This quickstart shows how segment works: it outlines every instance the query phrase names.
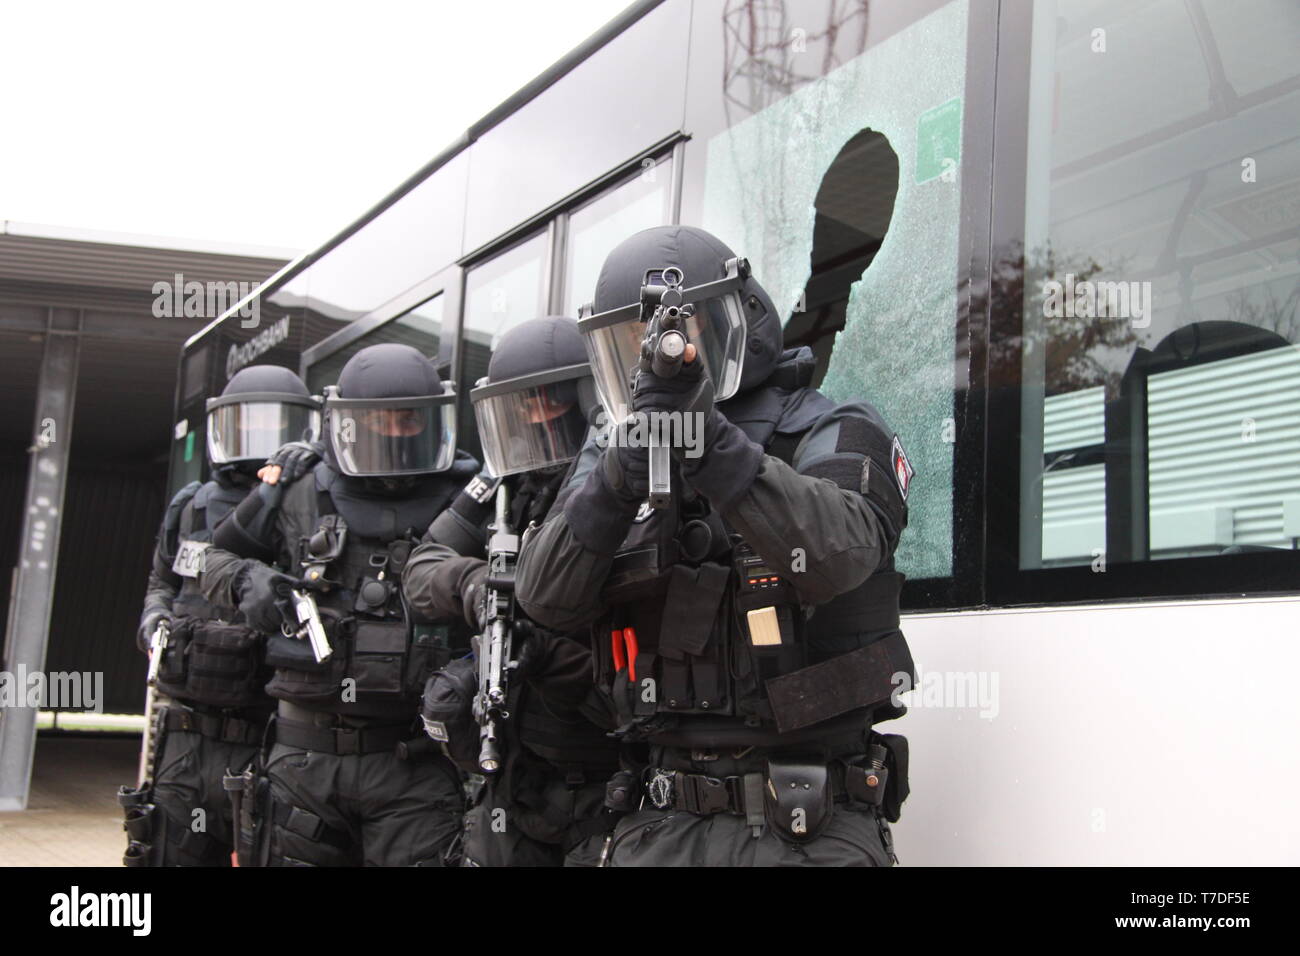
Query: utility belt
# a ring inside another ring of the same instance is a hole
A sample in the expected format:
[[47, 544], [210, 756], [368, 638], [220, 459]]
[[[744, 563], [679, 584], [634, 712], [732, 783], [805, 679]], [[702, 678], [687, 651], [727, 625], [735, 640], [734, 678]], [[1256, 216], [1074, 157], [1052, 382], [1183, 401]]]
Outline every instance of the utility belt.
[[266, 711], [254, 712], [208, 712], [200, 709], [173, 703], [162, 712], [160, 724], [165, 730], [197, 733], [204, 737], [224, 743], [254, 745], [261, 744], [270, 714]]
[[281, 701], [273, 726], [273, 741], [294, 748], [342, 756], [389, 752], [402, 759], [437, 750], [436, 743], [416, 728], [413, 722], [394, 723], [370, 721], [306, 709], [286, 701]]
[[639, 793], [641, 800], [660, 810], [672, 810], [702, 815], [725, 813], [745, 817], [757, 836], [765, 822], [796, 843], [815, 838], [830, 820], [832, 804], [854, 802], [869, 806], [890, 822], [898, 821], [907, 792], [908, 749], [905, 737], [872, 733], [867, 753], [826, 761], [818, 755], [749, 756], [754, 769], [747, 772], [717, 776], [658, 766], [646, 767], [639, 782], [634, 774], [626, 771], [616, 775], [607, 786], [606, 806], [612, 809], [630, 809]]

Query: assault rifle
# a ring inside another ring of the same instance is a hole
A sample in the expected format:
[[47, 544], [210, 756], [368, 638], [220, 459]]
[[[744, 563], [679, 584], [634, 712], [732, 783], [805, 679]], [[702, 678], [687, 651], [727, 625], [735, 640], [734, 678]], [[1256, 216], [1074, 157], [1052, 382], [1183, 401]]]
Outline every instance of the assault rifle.
[[510, 529], [507, 485], [503, 482], [497, 489], [495, 522], [489, 527], [488, 571], [484, 593], [483, 633], [475, 639], [478, 669], [477, 691], [473, 704], [473, 714], [480, 727], [479, 767], [485, 773], [494, 773], [500, 769], [502, 759], [497, 723], [509, 719], [507, 704], [510, 672], [516, 665], [514, 654], [515, 607], [514, 596], [515, 571], [519, 548], [519, 537]]
[[[642, 342], [639, 369], [663, 378], [675, 377], [682, 367], [686, 346], [685, 321], [692, 313], [692, 306], [682, 304], [683, 271], [675, 267], [649, 271], [640, 293], [641, 315], [646, 327]], [[667, 508], [672, 501], [670, 446], [660, 444], [660, 429], [651, 427], [648, 454], [649, 476], [649, 505], [656, 509]]]

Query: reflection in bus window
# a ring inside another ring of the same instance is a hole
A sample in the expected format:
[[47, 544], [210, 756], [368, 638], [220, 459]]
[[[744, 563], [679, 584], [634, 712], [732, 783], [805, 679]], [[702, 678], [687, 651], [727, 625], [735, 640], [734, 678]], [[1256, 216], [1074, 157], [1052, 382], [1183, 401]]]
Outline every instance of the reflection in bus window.
[[563, 315], [576, 317], [579, 306], [592, 301], [600, 268], [608, 252], [629, 236], [644, 229], [668, 223], [670, 215], [671, 158], [663, 158], [656, 162], [649, 160], [635, 177], [573, 212], [569, 218]]
[[[1023, 335], [992, 344], [993, 378], [1021, 383], [1020, 565], [1022, 569], [1236, 553], [1248, 548], [1293, 548], [1288, 514], [1300, 516], [1300, 360], [1291, 344], [1299, 342], [1300, 137], [1295, 118], [1300, 108], [1300, 6], [1269, 1], [1227, 5], [1107, 0], [1061, 0], [1050, 18], [1035, 17], [1032, 52], [1024, 267], [1001, 270], [1003, 294], [1023, 280]], [[1161, 37], [1159, 46], [1124, 41], [1137, 35]]]
[[[901, 437], [918, 475], [909, 499], [909, 526], [896, 555], [898, 567], [911, 578], [946, 578], [953, 574], [953, 452], [958, 250], [961, 219], [961, 133], [966, 72], [967, 2], [947, 3], [801, 4], [797, 17], [780, 6], [729, 5], [718, 28], [721, 44], [693, 43], [690, 106], [707, 122], [704, 106], [713, 102], [728, 125], [706, 140], [700, 223], [750, 259], [757, 277], [788, 321], [790, 340], [812, 344], [825, 362], [822, 390], [835, 401], [867, 400], [876, 405]], [[682, 220], [690, 223], [695, 205], [684, 195]], [[797, 45], [788, 40], [795, 28], [802, 31]]]
[[337, 384], [339, 374], [349, 359], [362, 349], [376, 344], [395, 343], [410, 345], [436, 362], [439, 355], [443, 316], [443, 297], [438, 295], [380, 326], [335, 352], [316, 362], [307, 371], [307, 386], [316, 394], [320, 394], [326, 386]]
[[473, 416], [468, 400], [468, 392], [479, 378], [486, 375], [490, 353], [505, 331], [517, 324], [546, 314], [547, 285], [544, 280], [547, 249], [547, 235], [540, 233], [472, 269], [466, 274], [461, 346], [462, 350], [458, 428], [461, 447], [478, 457], [480, 452]]

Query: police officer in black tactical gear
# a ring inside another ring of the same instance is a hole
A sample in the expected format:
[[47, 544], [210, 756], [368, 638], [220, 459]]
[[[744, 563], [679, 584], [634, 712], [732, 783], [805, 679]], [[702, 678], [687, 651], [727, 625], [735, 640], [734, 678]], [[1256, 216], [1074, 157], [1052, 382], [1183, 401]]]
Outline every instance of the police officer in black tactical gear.
[[[517, 534], [545, 520], [568, 466], [583, 446], [597, 400], [585, 349], [573, 318], [547, 317], [520, 324], [505, 334], [491, 356], [488, 372], [471, 394], [487, 466], [433, 523], [403, 572], [403, 586], [413, 607], [429, 615], [464, 618], [477, 633], [483, 633], [490, 525], [494, 518], [494, 500], [505, 488], [510, 533]], [[617, 744], [605, 734], [614, 727], [593, 688], [591, 658], [585, 635], [567, 636], [536, 627], [516, 613], [514, 653], [519, 663], [509, 676], [500, 769], [488, 775], [466, 816], [461, 863], [467, 866], [550, 866], [595, 864], [611, 816], [603, 811], [606, 780], [618, 769]], [[476, 660], [465, 657], [434, 676], [426, 691], [425, 717], [435, 735], [466, 770], [480, 773], [480, 733], [469, 706], [477, 689]]]
[[263, 662], [263, 638], [237, 613], [224, 613], [204, 599], [196, 580], [216, 526], [256, 486], [256, 471], [282, 443], [315, 437], [320, 428], [320, 405], [294, 373], [279, 366], [252, 366], [235, 373], [219, 398], [208, 400], [208, 454], [213, 478], [203, 485], [196, 481], [182, 488], [170, 503], [158, 537], [137, 639], [144, 651], [161, 623], [167, 628], [167, 642], [157, 649], [157, 690], [172, 701], [156, 714], [153, 767], [146, 769], [152, 788], [121, 791], [132, 839], [125, 858], [127, 865], [229, 866], [233, 843], [230, 813], [222, 779], [227, 770], [244, 768], [256, 757], [274, 703], [263, 690], [270, 675]]
[[[413, 614], [401, 586], [401, 574], [420, 535], [478, 469], [478, 462], [455, 448], [455, 392], [423, 355], [407, 345], [381, 344], [358, 351], [325, 394], [326, 458], [293, 483], [261, 484], [218, 530], [199, 583], [214, 603], [239, 607], [250, 621], [276, 633], [268, 641], [267, 660], [276, 670], [266, 690], [279, 701], [261, 780], [246, 779], [241, 801], [247, 842], [257, 841], [256, 861], [278, 866], [438, 865], [459, 827], [464, 804], [461, 775], [420, 730], [417, 707], [426, 679], [469, 641], [466, 629], [432, 625]], [[313, 596], [330, 647], [322, 660], [297, 626], [302, 594]]]
[[[898, 439], [874, 408], [862, 401], [836, 405], [808, 385], [815, 366], [807, 349], [783, 350], [781, 325], [768, 296], [731, 249], [701, 229], [670, 225], [637, 233], [610, 253], [598, 279], [594, 315], [580, 319], [603, 402], [617, 426], [583, 449], [543, 526], [524, 540], [518, 565], [516, 597], [533, 620], [563, 631], [591, 624], [597, 684], [618, 716], [626, 773], [610, 787], [609, 803], [635, 809], [620, 821], [606, 847], [607, 865], [887, 865], [894, 859], [889, 828], [907, 791], [905, 740], [873, 731], [872, 725], [903, 713], [889, 703], [895, 674], [914, 670], [897, 614], [902, 576], [894, 571], [893, 554], [905, 524], [912, 469]], [[641, 301], [652, 302], [679, 269], [687, 348], [676, 376], [642, 368]], [[672, 425], [671, 498], [659, 509], [647, 504], [649, 451], [635, 433], [656, 427]]]

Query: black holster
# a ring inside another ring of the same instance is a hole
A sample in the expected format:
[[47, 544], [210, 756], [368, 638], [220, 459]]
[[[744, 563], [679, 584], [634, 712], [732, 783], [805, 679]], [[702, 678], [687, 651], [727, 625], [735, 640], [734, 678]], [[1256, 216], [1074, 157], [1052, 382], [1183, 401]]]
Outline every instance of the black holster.
[[152, 802], [152, 784], [148, 781], [144, 788], [119, 787], [117, 798], [124, 811], [124, 829], [128, 836], [128, 846], [123, 858], [123, 865], [129, 867], [141, 867], [154, 865], [155, 828], [158, 812], [157, 808]]
[[266, 865], [263, 851], [266, 841], [262, 839], [270, 790], [269, 778], [261, 774], [255, 766], [251, 766], [240, 773], [234, 774], [227, 773], [223, 778], [223, 785], [231, 800], [236, 864], [241, 867], [254, 867]]
[[807, 842], [818, 836], [829, 822], [832, 815], [833, 793], [826, 763], [809, 763], [769, 758], [767, 782], [764, 788], [764, 804], [768, 823], [780, 836], [795, 842]]

